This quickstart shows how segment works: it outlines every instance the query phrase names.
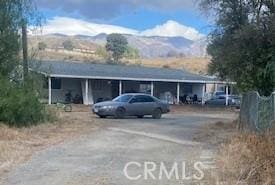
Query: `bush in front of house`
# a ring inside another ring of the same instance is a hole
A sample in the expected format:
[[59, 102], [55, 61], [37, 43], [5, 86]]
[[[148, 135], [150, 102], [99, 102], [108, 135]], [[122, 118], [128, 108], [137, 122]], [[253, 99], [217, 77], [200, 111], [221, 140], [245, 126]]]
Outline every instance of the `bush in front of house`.
[[49, 115], [48, 115], [44, 105], [40, 103], [36, 91], [33, 89], [31, 84], [25, 85], [21, 85], [2, 79], [0, 82], [0, 121], [10, 126], [19, 127], [24, 127], [28, 126], [35, 125], [46, 120]]

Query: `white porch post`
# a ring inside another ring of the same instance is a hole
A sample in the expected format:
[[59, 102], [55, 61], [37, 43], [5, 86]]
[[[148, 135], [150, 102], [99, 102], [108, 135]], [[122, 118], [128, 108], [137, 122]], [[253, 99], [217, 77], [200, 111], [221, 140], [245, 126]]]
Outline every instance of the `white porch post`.
[[181, 103], [180, 102], [180, 83], [178, 81], [177, 86], [177, 104]]
[[151, 82], [151, 96], [154, 96], [154, 82]]
[[206, 84], [203, 84], [202, 87], [202, 95], [201, 102], [203, 106], [205, 103], [205, 92]]
[[218, 84], [216, 82], [214, 85], [214, 91], [215, 93], [218, 89]]
[[119, 84], [119, 95], [122, 95], [122, 81], [120, 79]]
[[225, 89], [226, 87], [226, 106], [230, 105], [229, 104], [229, 96], [228, 98], [229, 92], [228, 85], [226, 85]]
[[89, 80], [89, 90], [90, 94], [89, 93], [90, 97], [89, 103], [91, 104], [94, 104], [95, 102], [94, 103], [93, 89], [93, 85], [92, 80]]
[[87, 105], [89, 104], [88, 89], [89, 91], [89, 81], [87, 78], [85, 81], [85, 100], [84, 104]]
[[52, 96], [51, 83], [51, 77], [48, 77], [48, 104], [51, 105], [52, 101]]

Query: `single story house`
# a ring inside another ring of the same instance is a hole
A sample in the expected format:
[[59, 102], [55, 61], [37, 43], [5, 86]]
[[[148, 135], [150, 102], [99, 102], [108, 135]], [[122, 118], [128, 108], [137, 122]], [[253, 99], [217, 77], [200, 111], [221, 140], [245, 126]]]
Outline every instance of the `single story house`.
[[[45, 61], [41, 62], [32, 62], [29, 69], [45, 76], [47, 83], [45, 87], [45, 96], [49, 104], [59, 102], [64, 102], [67, 93], [70, 92], [73, 97], [81, 97], [82, 101], [85, 105], [93, 104], [101, 100], [111, 99], [124, 93], [140, 92], [147, 93], [162, 99], [169, 99], [170, 103], [179, 103], [182, 96], [186, 95], [191, 96], [196, 95], [202, 104], [204, 103], [205, 99], [204, 99], [208, 84], [223, 84], [228, 94], [228, 86], [231, 83], [220, 81], [215, 78], [191, 73], [187, 71], [174, 69], [162, 68], [156, 68], [131, 65], [116, 65], [89, 63], [69, 62], [59, 61]], [[215, 85], [215, 90], [217, 90], [217, 85]]]

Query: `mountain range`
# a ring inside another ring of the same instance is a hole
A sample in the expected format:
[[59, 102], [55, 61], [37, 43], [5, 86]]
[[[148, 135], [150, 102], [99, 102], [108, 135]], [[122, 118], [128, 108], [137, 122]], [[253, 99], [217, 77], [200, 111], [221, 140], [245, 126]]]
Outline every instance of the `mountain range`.
[[[173, 37], [151, 36], [139, 36], [126, 34], [122, 34], [127, 38], [129, 46], [138, 49], [140, 56], [144, 58], [155, 58], [162, 57], [160, 58], [179, 57], [206, 57], [206, 49], [207, 43], [205, 39], [202, 39], [194, 41], [187, 39], [183, 37]], [[107, 34], [103, 33], [95, 36], [80, 35], [70, 36], [62, 34], [52, 34], [39, 36], [40, 40], [46, 43], [48, 47], [52, 48], [61, 47], [64, 40], [71, 40], [78, 49], [84, 49], [97, 50], [95, 49], [101, 46], [104, 46], [106, 42]], [[30, 39], [34, 39], [33, 35]]]
[[[161, 25], [158, 25], [153, 28], [141, 31], [131, 29], [112, 25], [99, 24], [88, 22], [81, 20], [63, 17], [57, 17], [48, 22], [43, 28], [43, 32], [42, 35], [38, 35], [48, 46], [53, 48], [62, 46], [62, 41], [70, 39], [80, 49], [94, 49], [100, 46], [105, 46], [107, 35], [111, 33], [121, 33], [126, 37], [130, 46], [139, 50], [140, 56], [144, 58], [156, 58], [161, 57], [165, 58], [172, 57], [202, 57], [206, 56], [206, 47], [207, 45], [206, 36], [200, 33], [196, 30], [194, 28], [182, 25], [174, 21], [170, 20]], [[30, 34], [31, 37], [37, 37], [37, 34]], [[53, 44], [54, 42], [54, 46], [50, 46]]]

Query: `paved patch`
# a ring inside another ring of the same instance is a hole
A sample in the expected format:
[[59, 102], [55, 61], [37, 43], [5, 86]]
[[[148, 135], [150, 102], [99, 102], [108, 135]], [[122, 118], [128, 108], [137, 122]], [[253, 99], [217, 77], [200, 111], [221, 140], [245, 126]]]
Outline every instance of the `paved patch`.
[[[217, 115], [171, 114], [165, 116], [160, 120], [155, 120], [150, 118], [138, 119], [131, 118], [118, 120], [116, 119], [109, 119], [101, 120], [103, 127], [96, 132], [63, 144], [57, 145], [35, 154], [30, 161], [20, 166], [12, 172], [11, 172], [5, 184], [14, 185], [91, 185], [97, 184], [116, 185], [141, 184], [139, 185], [162, 184], [186, 184], [188, 181], [182, 175], [185, 170], [189, 176], [195, 173], [198, 175], [198, 171], [194, 170], [194, 163], [198, 161], [202, 163], [207, 170], [213, 168], [213, 152], [206, 143], [193, 142], [193, 135], [200, 129], [203, 124], [224, 120], [224, 118], [233, 119], [235, 115]], [[172, 169], [174, 163], [179, 164], [179, 180], [174, 174], [170, 180], [160, 171], [162, 163], [166, 165], [167, 169]], [[141, 177], [136, 180], [129, 180], [124, 173], [125, 165], [130, 162], [136, 162], [127, 168], [129, 176], [134, 177]], [[145, 173], [144, 168], [157, 168], [150, 174]]]

